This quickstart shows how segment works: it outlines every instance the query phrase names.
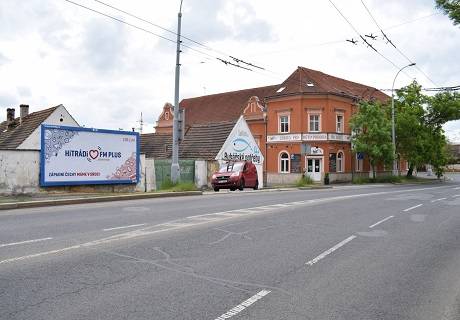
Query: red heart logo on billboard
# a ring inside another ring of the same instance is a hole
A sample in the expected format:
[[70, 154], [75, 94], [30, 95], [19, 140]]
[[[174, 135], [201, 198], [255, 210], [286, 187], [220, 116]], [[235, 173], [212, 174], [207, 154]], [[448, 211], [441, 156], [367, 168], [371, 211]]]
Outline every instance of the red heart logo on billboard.
[[98, 157], [99, 153], [99, 151], [97, 150], [91, 150], [90, 149], [89, 154], [92, 159], [96, 159]]

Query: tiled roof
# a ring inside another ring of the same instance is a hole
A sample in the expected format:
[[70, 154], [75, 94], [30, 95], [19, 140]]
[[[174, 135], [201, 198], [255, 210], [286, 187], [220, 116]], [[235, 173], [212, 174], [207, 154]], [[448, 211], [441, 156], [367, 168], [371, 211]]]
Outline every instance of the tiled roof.
[[273, 85], [271, 86], [261, 87], [236, 91], [222, 93], [186, 99], [181, 100], [180, 106], [185, 109], [185, 122], [186, 126], [190, 126], [194, 124], [199, 124], [226, 121], [236, 121], [242, 113], [250, 97], [256, 96], [263, 100], [264, 97], [273, 95], [278, 87], [278, 85]]
[[151, 158], [160, 159], [164, 159], [171, 158], [172, 142], [172, 135], [168, 134], [151, 133], [147, 134], [140, 134], [140, 150], [142, 154], [146, 154], [146, 157]]
[[354, 82], [329, 75], [322, 72], [302, 67], [298, 67], [281, 85], [277, 86], [276, 90], [284, 87], [285, 89], [271, 96], [279, 96], [302, 93], [323, 93], [342, 95], [355, 98], [361, 100], [361, 99], [368, 100], [375, 99], [384, 102], [391, 98], [379, 90], [375, 88]]
[[214, 160], [235, 125], [236, 121], [228, 121], [226, 122], [216, 122], [207, 124], [195, 125], [191, 126], [187, 132], [179, 148], [179, 156], [183, 159], [195, 159]]
[[[197, 124], [190, 127], [187, 131], [179, 146], [179, 157], [182, 159], [193, 159], [214, 160], [235, 125], [236, 121], [228, 122], [217, 122], [205, 124]], [[172, 134], [167, 134], [152, 133], [150, 134], [142, 134], [140, 140], [140, 145], [141, 153], [146, 154], [146, 157], [158, 159], [170, 159], [172, 154]]]
[[15, 149], [21, 145], [33, 132], [33, 131], [43, 123], [59, 106], [54, 107], [31, 113], [27, 116], [23, 118], [21, 124], [20, 117], [14, 119], [14, 121], [8, 126], [7, 121], [3, 121], [0, 125], [0, 149]]

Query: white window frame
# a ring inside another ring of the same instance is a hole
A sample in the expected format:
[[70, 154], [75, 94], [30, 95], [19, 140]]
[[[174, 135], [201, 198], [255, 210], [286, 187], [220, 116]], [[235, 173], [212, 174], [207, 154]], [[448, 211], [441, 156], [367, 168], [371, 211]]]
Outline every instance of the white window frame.
[[[308, 131], [311, 132], [321, 132], [321, 113], [309, 113], [308, 116]], [[313, 128], [311, 126], [311, 117], [313, 116], [317, 116], [318, 118], [318, 130], [313, 130]]]
[[[282, 114], [278, 114], [278, 132], [281, 133], [289, 133], [290, 131], [290, 114], [286, 113], [280, 113]], [[287, 119], [287, 124], [288, 130], [286, 131], [282, 131], [282, 124], [281, 119], [282, 117], [286, 117]]]
[[[290, 173], [290, 155], [288, 151], [282, 150], [278, 155], [278, 172], [283, 174]], [[288, 155], [287, 160], [286, 158], [287, 166], [287, 171], [283, 171], [282, 161], [281, 155], [284, 154], [284, 153]]]
[[[336, 132], [339, 133], [344, 133], [344, 120], [345, 118], [343, 113], [336, 113]], [[338, 120], [340, 116], [342, 119], [341, 123], [340, 121], [341, 128], [339, 128], [339, 122]]]
[[[346, 170], [344, 170], [345, 159], [345, 155], [342, 149], [337, 152], [336, 161], [336, 172], [341, 173], [342, 173]], [[341, 153], [342, 157], [341, 158], [339, 156]], [[339, 160], [340, 159], [340, 162]]]

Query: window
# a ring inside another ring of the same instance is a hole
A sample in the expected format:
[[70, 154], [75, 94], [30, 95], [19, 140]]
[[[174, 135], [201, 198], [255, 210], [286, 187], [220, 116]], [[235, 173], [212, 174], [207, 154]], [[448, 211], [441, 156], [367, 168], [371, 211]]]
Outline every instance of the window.
[[280, 172], [283, 173], [289, 173], [289, 156], [286, 152], [282, 152], [280, 155]]
[[339, 152], [337, 155], [337, 172], [343, 172], [344, 170], [344, 157], [343, 152]]
[[169, 112], [165, 112], [165, 116], [164, 114], [165, 120], [169, 120]]
[[320, 115], [316, 114], [313, 114], [309, 115], [309, 131], [312, 132], [319, 132], [320, 130]]
[[288, 133], [289, 131], [289, 116], [287, 115], [281, 115], [279, 118], [280, 129], [279, 132], [282, 133]]
[[336, 172], [337, 166], [337, 154], [335, 153], [330, 153], [329, 156], [329, 172]]
[[344, 131], [344, 123], [343, 125], [344, 116], [341, 114], [337, 114], [336, 117], [336, 132], [339, 133], [343, 133]]

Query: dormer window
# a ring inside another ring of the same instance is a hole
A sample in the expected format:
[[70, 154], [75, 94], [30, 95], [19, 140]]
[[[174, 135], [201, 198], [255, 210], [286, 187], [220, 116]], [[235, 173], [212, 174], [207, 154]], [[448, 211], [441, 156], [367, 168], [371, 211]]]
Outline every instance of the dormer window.
[[169, 112], [165, 112], [164, 116], [165, 118], [165, 120], [169, 120]]
[[286, 87], [281, 87], [275, 92], [279, 93], [283, 91]]

